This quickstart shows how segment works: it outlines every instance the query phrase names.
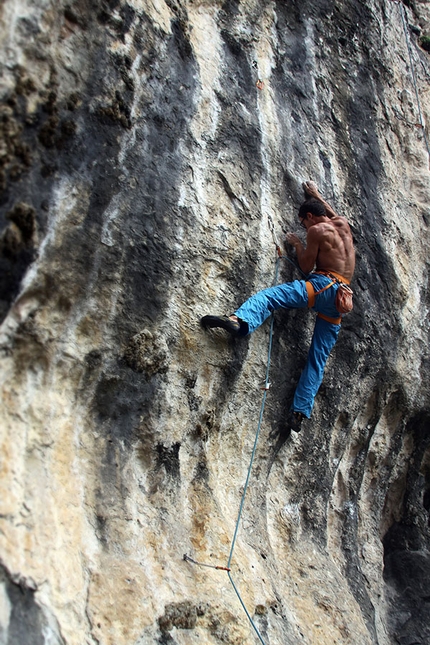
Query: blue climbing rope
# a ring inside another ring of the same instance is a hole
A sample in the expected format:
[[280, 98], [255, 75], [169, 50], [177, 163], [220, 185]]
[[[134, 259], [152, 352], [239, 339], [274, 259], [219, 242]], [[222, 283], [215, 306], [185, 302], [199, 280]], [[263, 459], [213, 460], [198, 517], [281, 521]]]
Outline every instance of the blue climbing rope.
[[[236, 543], [248, 487], [261, 429], [267, 394], [270, 387], [269, 376], [270, 371], [273, 340], [274, 316], [273, 311], [270, 317], [270, 324], [268, 353], [264, 385], [261, 389], [264, 391], [260, 408], [259, 418], [252, 451], [246, 479], [241, 499], [232, 542], [228, 559], [227, 566], [220, 566], [198, 562], [186, 554], [183, 557], [184, 560], [197, 565], [218, 569], [225, 570], [242, 607], [262, 645], [266, 644], [243, 600], [239, 590], [234, 581], [231, 571], [231, 564]], [[305, 278], [306, 276], [297, 264], [288, 257], [283, 255], [275, 237], [274, 238], [277, 254], [277, 258], [275, 266], [275, 272], [273, 284], [276, 285], [278, 279], [280, 259], [284, 259], [291, 263]]]
[[[182, 557], [186, 561], [198, 565], [227, 571], [228, 576], [234, 590], [254, 630], [262, 645], [266, 645], [264, 640], [247, 608], [235, 583], [231, 571], [231, 564], [246, 496], [259, 437], [260, 433], [267, 394], [270, 387], [269, 377], [273, 339], [274, 318], [273, 311], [270, 318], [270, 325], [268, 354], [264, 386], [260, 389], [264, 390], [260, 410], [259, 418], [252, 451], [246, 479], [241, 499], [234, 533], [231, 545], [227, 566], [220, 566], [198, 562], [186, 554]], [[277, 257], [275, 268], [274, 285], [278, 282], [279, 264], [281, 259], [286, 259], [291, 262], [294, 266], [300, 270], [295, 263], [286, 256], [282, 255], [280, 248], [276, 243]]]
[[266, 645], [264, 640], [259, 631], [245, 605], [239, 591], [234, 582], [232, 577], [231, 572], [228, 572], [228, 576], [230, 581], [237, 596], [256, 634], [262, 644]]
[[[270, 323], [269, 344], [265, 379], [264, 390], [260, 411], [258, 424], [253, 447], [246, 480], [241, 500], [234, 534], [231, 546], [230, 553], [228, 560], [227, 567], [230, 567], [242, 512], [250, 478], [251, 472], [256, 450], [261, 427], [267, 394], [270, 386], [269, 380], [269, 376], [273, 338], [274, 315], [272, 311]], [[276, 263], [274, 284], [276, 284], [278, 275], [280, 257], [278, 256]]]
[[[229, 579], [237, 596], [257, 636], [262, 644], [265, 645], [263, 638], [245, 605], [238, 589], [234, 582], [231, 572], [231, 563], [235, 546], [243, 509], [249, 483], [253, 464], [261, 428], [266, 400], [268, 391], [270, 387], [269, 377], [273, 339], [274, 316], [272, 311], [270, 325], [268, 353], [264, 386], [262, 389], [264, 390], [260, 409], [259, 418], [249, 465], [245, 484], [242, 495], [237, 519], [234, 534], [231, 545], [227, 566]], [[275, 267], [274, 285], [277, 283], [279, 270], [279, 263], [281, 259], [289, 259], [279, 253], [278, 248], [278, 255]]]

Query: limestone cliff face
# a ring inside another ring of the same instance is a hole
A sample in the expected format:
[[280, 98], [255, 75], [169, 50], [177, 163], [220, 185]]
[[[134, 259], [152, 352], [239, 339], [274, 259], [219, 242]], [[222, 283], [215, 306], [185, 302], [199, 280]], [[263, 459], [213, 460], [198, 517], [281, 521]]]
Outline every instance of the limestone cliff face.
[[[281, 430], [312, 334], [313, 313], [302, 311], [276, 313], [269, 393], [232, 561], [232, 577], [266, 645], [405, 645], [429, 643], [430, 509], [428, 286], [430, 200], [429, 159], [424, 124], [429, 115], [430, 56], [423, 48], [430, 29], [428, 2], [381, 0], [4, 0], [1, 6], [0, 187], [1, 424], [0, 637], [1, 645], [112, 645], [251, 644], [259, 642], [225, 572], [184, 562], [183, 554], [205, 564], [226, 566], [257, 427], [268, 351], [269, 324], [242, 341], [200, 329], [198, 319], [206, 313], [229, 313], [252, 293], [273, 283], [276, 258], [272, 229], [279, 239], [296, 228], [302, 181], [312, 178], [335, 208], [350, 220], [358, 253], [354, 312], [346, 317], [312, 415], [300, 434], [286, 438]], [[299, 278], [293, 266], [281, 259], [279, 281]]]

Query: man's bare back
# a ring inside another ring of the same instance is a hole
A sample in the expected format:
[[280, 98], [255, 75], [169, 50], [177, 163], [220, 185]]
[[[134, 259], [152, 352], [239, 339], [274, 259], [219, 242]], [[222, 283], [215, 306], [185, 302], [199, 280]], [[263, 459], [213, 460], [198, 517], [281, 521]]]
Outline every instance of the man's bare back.
[[338, 216], [329, 221], [314, 225], [313, 234], [318, 236], [319, 242], [319, 248], [316, 260], [316, 270], [331, 272], [332, 271], [340, 274], [350, 281], [353, 275], [355, 266], [355, 253], [350, 228], [345, 218]]
[[350, 281], [353, 275], [355, 266], [355, 254], [350, 226], [345, 218], [338, 215], [323, 199], [316, 186], [313, 182], [305, 182], [304, 187], [307, 196], [319, 201], [324, 207], [323, 214], [318, 216], [308, 212], [301, 218], [301, 222], [307, 231], [306, 248], [302, 243], [299, 237], [292, 233], [287, 234], [287, 241], [295, 247], [300, 268], [306, 273], [310, 273], [315, 267], [317, 271], [333, 272], [342, 275], [346, 280]]

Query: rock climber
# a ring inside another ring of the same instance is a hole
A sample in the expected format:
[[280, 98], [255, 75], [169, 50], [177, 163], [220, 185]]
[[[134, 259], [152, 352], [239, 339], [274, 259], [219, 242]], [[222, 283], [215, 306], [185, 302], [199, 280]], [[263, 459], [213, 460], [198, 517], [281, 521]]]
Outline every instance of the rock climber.
[[306, 198], [298, 213], [300, 224], [307, 231], [306, 246], [295, 233], [286, 234], [286, 241], [295, 248], [298, 263], [303, 273], [308, 275], [307, 280], [297, 280], [272, 287], [261, 291], [252, 296], [230, 316], [205, 315], [201, 320], [203, 328], [222, 328], [235, 336], [242, 337], [254, 332], [276, 309], [304, 308], [311, 307], [318, 313], [307, 360], [296, 389], [287, 421], [288, 429], [299, 432], [304, 418], [310, 418], [315, 397], [322, 381], [326, 362], [339, 334], [341, 317], [335, 305], [337, 291], [341, 283], [349, 285], [355, 269], [355, 254], [350, 227], [345, 217], [339, 216], [323, 198], [314, 182], [308, 181], [303, 184]]

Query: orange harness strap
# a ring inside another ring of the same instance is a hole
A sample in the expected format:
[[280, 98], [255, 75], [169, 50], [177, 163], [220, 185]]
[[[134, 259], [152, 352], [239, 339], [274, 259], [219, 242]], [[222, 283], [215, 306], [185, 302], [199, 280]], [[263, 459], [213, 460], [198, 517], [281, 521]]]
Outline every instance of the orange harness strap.
[[308, 306], [309, 308], [313, 308], [315, 304], [315, 297], [319, 294], [331, 287], [336, 282], [334, 281], [331, 282], [322, 289], [316, 292], [315, 291], [313, 286], [311, 282], [310, 281], [306, 281], [306, 287], [308, 298]]
[[[315, 292], [313, 285], [309, 280], [305, 282], [308, 298], [308, 307], [313, 308], [315, 304], [315, 297], [320, 293], [331, 287], [336, 282], [334, 281], [330, 282], [327, 286], [317, 292]], [[343, 317], [333, 318], [329, 317], [319, 312], [317, 316], [328, 322], [337, 325], [341, 323]]]
[[315, 303], [315, 291], [313, 286], [311, 282], [307, 281], [306, 281], [305, 285], [306, 287], [308, 298], [308, 307], [312, 309]]
[[342, 318], [341, 317], [335, 318], [328, 317], [321, 313], [318, 313], [317, 316], [318, 317], [328, 322], [336, 325], [341, 324], [342, 320]]
[[350, 280], [347, 279], [340, 274], [334, 271], [314, 271], [314, 273], [324, 275], [331, 278], [331, 279], [335, 278], [335, 281], [339, 281], [345, 284], [350, 285]]

